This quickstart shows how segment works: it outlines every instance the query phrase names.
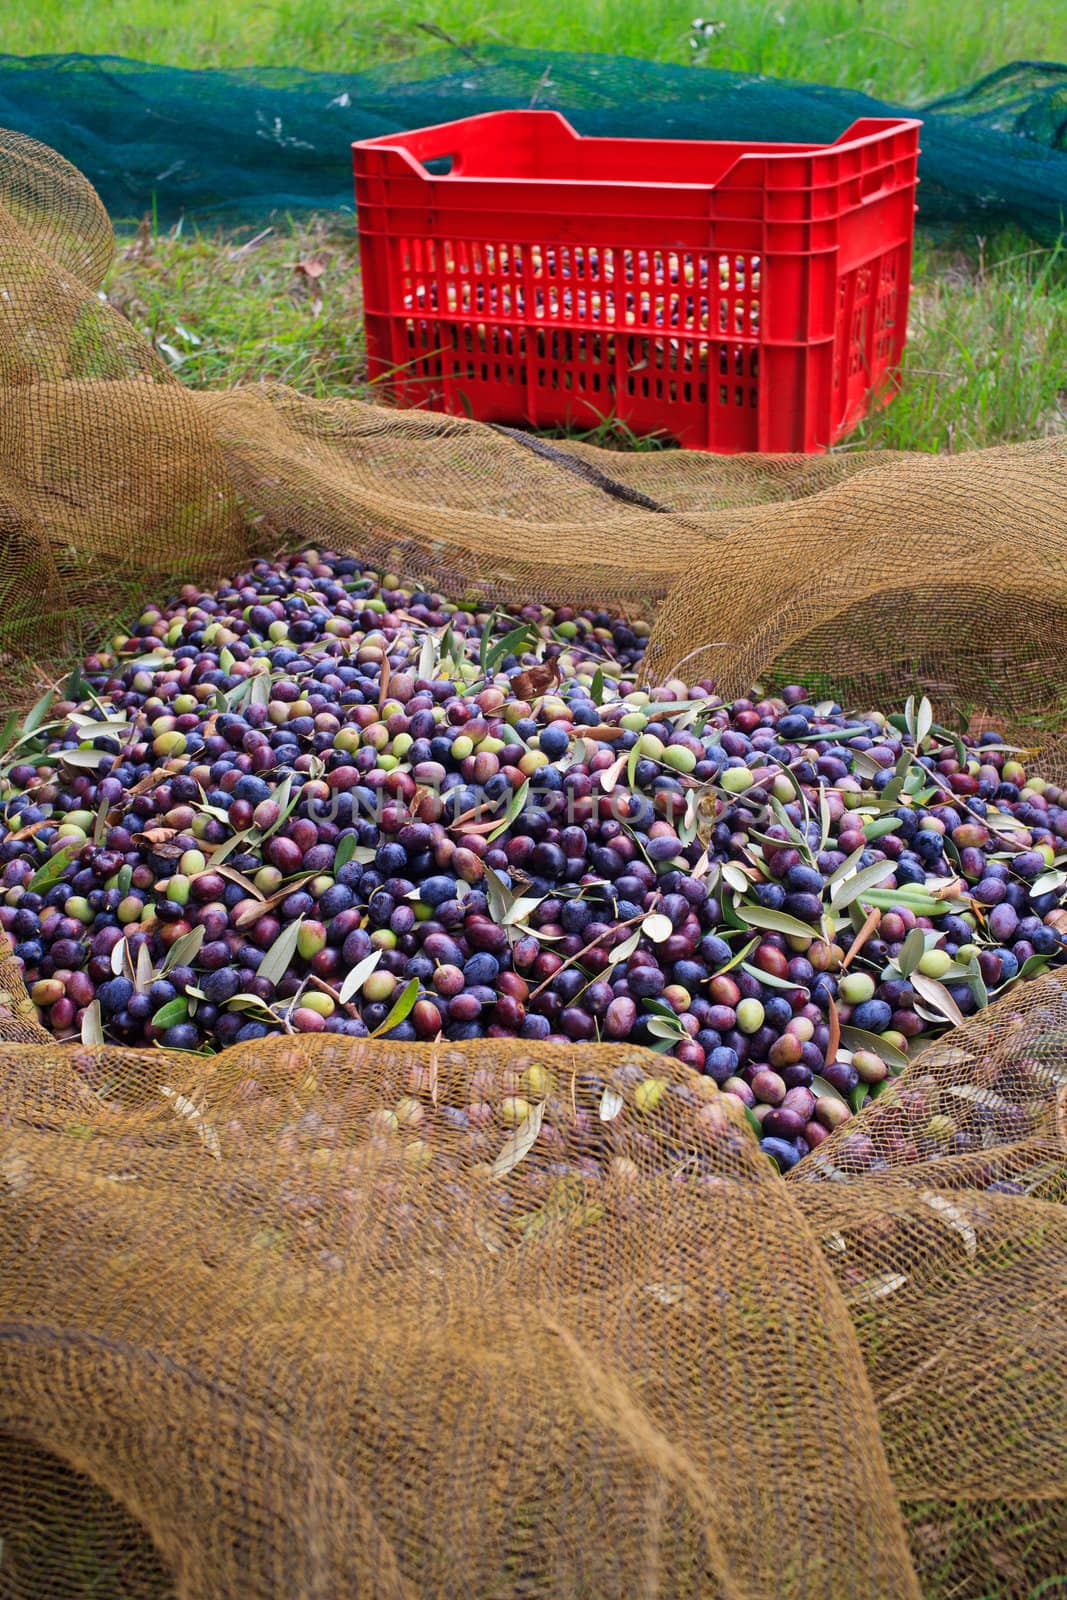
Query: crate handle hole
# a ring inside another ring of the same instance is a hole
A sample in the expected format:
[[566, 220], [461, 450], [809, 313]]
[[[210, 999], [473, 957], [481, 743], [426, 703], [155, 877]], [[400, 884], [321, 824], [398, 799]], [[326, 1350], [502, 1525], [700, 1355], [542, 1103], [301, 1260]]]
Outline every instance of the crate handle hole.
[[446, 176], [457, 170], [459, 158], [458, 153], [450, 153], [439, 156], [424, 158], [422, 164], [426, 171], [434, 176]]

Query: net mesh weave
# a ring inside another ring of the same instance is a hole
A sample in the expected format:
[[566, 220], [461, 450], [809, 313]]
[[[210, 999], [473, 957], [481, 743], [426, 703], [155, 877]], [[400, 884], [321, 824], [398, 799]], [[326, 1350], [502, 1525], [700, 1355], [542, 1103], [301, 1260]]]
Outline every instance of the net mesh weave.
[[[674, 1061], [621, 1047], [533, 1047], [520, 1041], [408, 1046], [322, 1035], [233, 1047], [212, 1058], [60, 1046], [39, 1028], [13, 962], [0, 975], [0, 1597], [466, 1596], [1029, 1597], [1065, 1594], [1063, 1386], [1067, 1265], [1067, 981], [1051, 976], [1025, 986], [921, 1055], [885, 1095], [782, 1180], [708, 1084]], [[132, 605], [239, 565], [252, 550], [319, 540], [455, 590], [655, 610], [653, 672], [715, 676], [726, 694], [775, 671], [827, 673], [841, 694], [891, 698], [922, 683], [944, 716], [997, 716], [1043, 746], [1042, 770], [1062, 771], [1067, 451], [1057, 442], [953, 458], [726, 459], [539, 445], [471, 423], [265, 390], [187, 393], [96, 291], [111, 248], [107, 219], [89, 186], [52, 152], [11, 134], [0, 139], [0, 666], [5, 701], [21, 702]], [[522, 1150], [504, 1107], [537, 1067], [538, 1138]], [[665, 1080], [655, 1105], [635, 1091], [646, 1076]]]

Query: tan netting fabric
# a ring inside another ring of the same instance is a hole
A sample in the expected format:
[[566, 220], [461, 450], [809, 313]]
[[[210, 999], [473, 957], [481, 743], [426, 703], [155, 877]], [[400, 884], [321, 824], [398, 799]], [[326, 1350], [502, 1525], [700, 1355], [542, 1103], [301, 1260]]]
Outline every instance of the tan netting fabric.
[[[236, 1046], [215, 1057], [60, 1046], [42, 1032], [12, 962], [0, 975], [0, 1597], [301, 1598], [844, 1597], [1039, 1600], [1067, 1593], [1063, 1379], [1067, 1355], [1067, 981], [1044, 977], [948, 1035], [784, 1181], [762, 1156], [735, 1103], [676, 1062], [631, 1048], [519, 1044], [401, 1045], [324, 1035]], [[461, 421], [264, 390], [189, 394], [97, 292], [112, 243], [91, 189], [50, 151], [3, 134], [0, 161], [0, 684], [12, 704], [65, 669], [131, 605], [239, 565], [249, 548], [322, 541], [454, 591], [655, 609], [654, 672], [714, 677], [728, 694], [777, 669], [871, 701], [924, 686], [944, 716], [996, 716], [1044, 747], [1040, 769], [1055, 776], [1067, 683], [1067, 447], [1057, 442], [954, 458], [725, 459], [541, 444]]]

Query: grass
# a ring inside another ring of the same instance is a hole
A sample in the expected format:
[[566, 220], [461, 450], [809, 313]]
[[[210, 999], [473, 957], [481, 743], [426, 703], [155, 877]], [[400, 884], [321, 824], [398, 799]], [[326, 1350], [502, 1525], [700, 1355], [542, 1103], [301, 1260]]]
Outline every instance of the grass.
[[383, 59], [403, 57], [434, 42], [420, 24], [443, 30], [470, 47], [492, 42], [549, 49], [624, 53], [679, 63], [698, 55], [710, 65], [841, 84], [912, 102], [956, 87], [1015, 58], [1067, 59], [1067, 10], [1059, 0], [961, 0], [938, 7], [919, 0], [716, 0], [707, 16], [723, 26], [699, 52], [690, 43], [697, 0], [642, 0], [636, 4], [591, 0], [561, 7], [556, 0], [499, 0], [494, 8], [475, 0], [274, 0], [36, 0], [33, 5], [3, 7], [0, 16], [0, 51], [24, 54], [59, 51], [111, 52], [184, 66], [288, 65], [358, 70]]

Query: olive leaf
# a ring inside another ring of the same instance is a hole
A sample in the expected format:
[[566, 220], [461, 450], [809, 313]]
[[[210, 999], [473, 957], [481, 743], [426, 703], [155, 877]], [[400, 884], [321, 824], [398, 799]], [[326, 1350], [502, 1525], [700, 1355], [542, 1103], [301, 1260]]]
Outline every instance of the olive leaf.
[[217, 1160], [221, 1160], [221, 1148], [217, 1132], [206, 1120], [203, 1114], [203, 1110], [187, 1097], [166, 1086], [161, 1086], [160, 1093], [170, 1101], [178, 1115], [189, 1122], [209, 1153]]
[[864, 852], [864, 847], [860, 846], [850, 854], [846, 860], [837, 867], [827, 880], [827, 886], [832, 892], [835, 886], [847, 878], [858, 866]]
[[37, 700], [24, 719], [21, 730], [22, 738], [40, 729], [55, 699], [55, 689], [49, 689]]
[[852, 753], [852, 771], [855, 776], [870, 780], [876, 777], [883, 769], [879, 763], [869, 756], [867, 752], [861, 750], [857, 750]]
[[514, 898], [512, 891], [496, 871], [488, 865], [484, 865], [484, 876], [488, 909], [493, 920], [502, 925]]
[[879, 808], [882, 813], [887, 812], [896, 807], [904, 788], [904, 777], [900, 775], [895, 775], [881, 792], [879, 799]]
[[864, 898], [872, 906], [882, 910], [898, 909], [902, 905], [918, 916], [939, 916], [948, 913], [953, 904], [920, 889], [917, 885], [904, 885], [893, 889], [879, 888], [868, 891]]
[[[123, 658], [122, 665], [124, 670], [137, 671], [142, 669], [163, 670], [173, 665], [174, 657], [165, 646], [160, 646], [157, 650], [131, 658]], [[83, 695], [71, 692], [69, 684], [64, 698], [71, 699], [81, 699]]]
[[486, 650], [483, 662], [483, 672], [488, 676], [494, 676], [497, 668], [509, 654], [520, 655], [527, 649], [535, 647], [540, 641], [537, 633], [531, 624], [525, 623], [509, 631]]
[[[854, 737], [869, 736], [869, 730], [865, 724], [855, 724], [832, 730], [834, 740], [839, 743], [843, 743]], [[824, 741], [828, 739], [830, 730], [813, 730], [807, 734], [795, 735], [790, 742], [797, 744], [812, 742]]]
[[640, 927], [608, 952], [607, 966], [611, 967], [618, 964], [633, 955], [639, 946], [641, 931]]
[[936, 735], [952, 745], [957, 759], [960, 763], [961, 769], [965, 769], [968, 758], [967, 752], [962, 737], [957, 733], [934, 722], [931, 731]]
[[915, 719], [915, 740], [917, 748], [922, 745], [931, 731], [933, 724], [933, 713], [930, 701], [924, 695], [919, 704]]
[[428, 632], [423, 637], [417, 665], [417, 677], [428, 681], [433, 679], [437, 660], [437, 651], [435, 638], [432, 633]]
[[831, 835], [832, 821], [825, 786], [820, 782], [819, 789], [820, 851], [826, 850]]
[[896, 863], [892, 860], [884, 860], [862, 869], [852, 877], [837, 883], [831, 892], [831, 907], [835, 912], [843, 909], [862, 897], [871, 889], [875, 889], [896, 871]]
[[652, 912], [644, 918], [640, 926], [643, 933], [654, 943], [663, 943], [673, 935], [673, 925], [668, 917], [661, 913]]
[[741, 970], [768, 987], [790, 992], [801, 990], [804, 994], [808, 992], [805, 986], [789, 979], [781, 977], [775, 974], [766, 972], [743, 960], [741, 964]]
[[965, 1019], [956, 1002], [945, 986], [937, 980], [930, 978], [916, 970], [911, 975], [910, 980], [916, 992], [938, 1013], [956, 1026], [965, 1026]]
[[729, 961], [719, 968], [713, 976], [722, 976], [744, 963], [745, 959], [760, 942], [759, 938], [755, 937], [748, 944], [734, 954]]
[[[770, 808], [779, 824], [785, 829], [792, 844], [806, 857], [810, 860], [811, 853], [809, 841], [806, 836], [793, 822], [782, 803], [772, 794], [767, 798]], [[790, 778], [795, 778], [795, 774], [789, 773]]]
[[[254, 882], [234, 868], [224, 865], [217, 867], [213, 863], [205, 870], [205, 874], [216, 870], [224, 878], [242, 888], [248, 897], [260, 902], [265, 902], [266, 897]], [[199, 873], [195, 877], [204, 875]]]
[[506, 831], [524, 810], [530, 791], [530, 780], [526, 779], [513, 794], [506, 811], [505, 817], [486, 837], [486, 842], [491, 843]]
[[198, 925], [180, 937], [170, 946], [162, 968], [162, 976], [177, 966], [191, 966], [204, 941], [205, 931], [203, 925]]
[[488, 676], [488, 667], [490, 644], [498, 613], [495, 608], [490, 614], [487, 622], [481, 633], [479, 641], [479, 665], [483, 676]]
[[821, 1076], [814, 1074], [811, 1081], [810, 1088], [817, 1099], [827, 1099], [836, 1101], [847, 1107], [849, 1103], [844, 1095], [843, 1095]]
[[299, 802], [300, 793], [292, 794], [292, 776], [287, 773], [270, 797], [281, 807], [278, 819], [262, 832], [261, 842], [265, 842], [283, 826]]
[[590, 698], [593, 704], [599, 706], [603, 704], [604, 696], [604, 676], [602, 667], [598, 666], [595, 671], [590, 688]]
[[60, 764], [75, 769], [90, 770], [98, 768], [104, 760], [108, 759], [109, 752], [105, 751], [82, 747], [60, 751], [58, 757]]
[[135, 966], [135, 987], [138, 993], [145, 993], [152, 983], [154, 976], [153, 965], [147, 942], [143, 942], [138, 948]]
[[841, 1037], [841, 1028], [839, 1011], [835, 1001], [831, 995], [828, 999], [828, 1036], [825, 1059], [831, 1062], [837, 1059]]
[[381, 1024], [371, 1034], [371, 1038], [378, 1038], [387, 1033], [406, 1019], [417, 1001], [421, 985], [417, 978], [412, 978]]
[[631, 749], [627, 760], [626, 773], [627, 786], [633, 791], [636, 787], [636, 770], [641, 758], [640, 740], [637, 740]]
[[900, 825], [899, 820], [895, 816], [872, 818], [863, 825], [864, 838], [871, 844], [878, 839], [894, 832]]
[[843, 1295], [844, 1303], [849, 1304], [871, 1302], [888, 1296], [905, 1286], [908, 1281], [907, 1276], [899, 1273], [887, 1273], [864, 1281]]
[[185, 996], [179, 996], [160, 1007], [153, 1015], [151, 1019], [154, 1026], [164, 1029], [184, 1021], [188, 1014], [188, 1004]]
[[692, 789], [687, 796], [684, 816], [678, 826], [678, 833], [683, 845], [688, 847], [697, 837], [699, 829], [699, 812], [700, 798], [698, 790]]
[[94, 821], [92, 840], [94, 846], [99, 847], [103, 845], [107, 830], [109, 812], [111, 808], [111, 803], [105, 799], [100, 802]]
[[628, 761], [628, 754], [623, 754], [607, 768], [599, 772], [598, 776], [601, 787], [605, 792], [610, 792], [617, 786], [623, 770]]
[[104, 1045], [104, 1039], [100, 1001], [95, 998], [86, 1009], [83, 1018], [81, 1028], [81, 1040], [84, 1045]]
[[743, 894], [749, 891], [752, 881], [748, 874], [734, 862], [727, 862], [722, 864], [721, 873], [723, 881], [736, 893]]
[[76, 847], [72, 845], [63, 847], [41, 865], [30, 879], [27, 888], [32, 893], [44, 893], [58, 882], [76, 854]]
[[521, 1162], [533, 1147], [539, 1135], [545, 1114], [545, 1102], [541, 1101], [534, 1106], [505, 1141], [489, 1172], [490, 1179], [497, 1179], [505, 1176]]
[[690, 1037], [676, 1017], [673, 1023], [669, 1021], [664, 1017], [652, 1017], [646, 1024], [649, 1034], [657, 1038], [668, 1039], [676, 1041]]
[[755, 927], [780, 933], [787, 936], [802, 937], [810, 940], [816, 938], [817, 930], [798, 919], [785, 913], [758, 906], [741, 905], [736, 907], [737, 913], [744, 922]]
[[841, 1025], [841, 1043], [849, 1051], [869, 1050], [878, 1055], [890, 1066], [902, 1070], [908, 1066], [908, 1057], [898, 1048], [880, 1036], [869, 1031], [849, 1025]]
[[304, 919], [302, 915], [293, 923], [282, 929], [278, 936], [264, 954], [257, 968], [257, 976], [262, 977], [275, 986], [285, 977], [296, 949], [300, 928]]
[[969, 987], [978, 1009], [983, 1009], [989, 1004], [989, 994], [981, 970], [978, 959], [974, 958], [969, 965], [965, 980]]
[[250, 827], [236, 833], [228, 840], [213, 849], [211, 856], [211, 865], [213, 870], [217, 870], [222, 862], [231, 854], [235, 853], [242, 844], [258, 840], [260, 836], [257, 829]]
[[271, 682], [270, 674], [266, 672], [252, 675], [248, 681], [250, 705], [266, 707], [270, 704]]
[[1054, 959], [1053, 955], [1035, 953], [1024, 962], [1016, 976], [1020, 979], [1027, 979], [1043, 971]]
[[338, 992], [338, 997], [342, 1004], [348, 1003], [362, 988], [367, 979], [380, 962], [384, 953], [382, 949], [376, 949], [358, 963], [346, 976]]
[[625, 1101], [622, 1095], [616, 1090], [610, 1086], [605, 1086], [602, 1096], [599, 1111], [599, 1117], [602, 1122], [609, 1122], [613, 1120], [621, 1113], [625, 1106]]
[[915, 969], [925, 953], [925, 936], [923, 928], [915, 927], [908, 932], [897, 958], [897, 966], [903, 978], [908, 978]]
[[335, 878], [344, 866], [354, 859], [358, 844], [358, 835], [353, 831], [342, 835], [338, 840], [335, 851], [333, 870]]

